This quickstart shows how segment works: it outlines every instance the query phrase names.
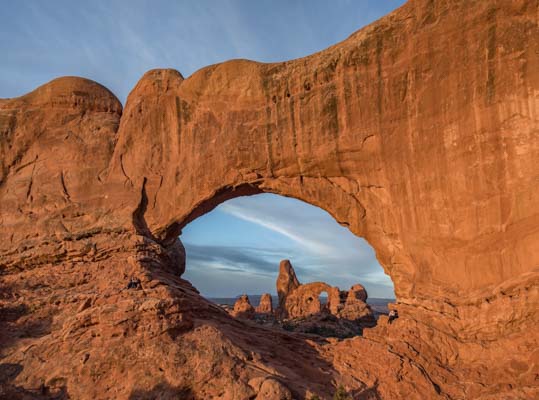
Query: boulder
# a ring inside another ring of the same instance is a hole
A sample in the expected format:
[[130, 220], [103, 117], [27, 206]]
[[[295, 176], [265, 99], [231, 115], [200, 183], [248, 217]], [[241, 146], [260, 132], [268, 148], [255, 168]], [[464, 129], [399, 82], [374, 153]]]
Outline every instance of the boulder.
[[349, 289], [347, 297], [347, 302], [350, 298], [351, 301], [356, 299], [365, 302], [367, 301], [368, 295], [366, 290], [364, 286], [360, 284], [355, 284]]

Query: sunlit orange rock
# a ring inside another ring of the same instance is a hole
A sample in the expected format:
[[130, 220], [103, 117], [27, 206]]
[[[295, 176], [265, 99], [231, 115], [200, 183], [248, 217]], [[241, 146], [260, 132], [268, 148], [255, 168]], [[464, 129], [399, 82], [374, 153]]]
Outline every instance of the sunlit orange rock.
[[294, 270], [289, 260], [281, 260], [279, 267], [279, 272], [276, 284], [277, 291], [279, 304], [278, 303], [278, 308], [281, 313], [285, 308], [286, 299], [289, 294], [300, 286], [300, 284], [297, 278]]
[[[111, 92], [95, 82], [73, 77], [57, 79], [20, 98], [0, 100], [0, 333], [1, 396], [34, 396], [39, 387], [53, 396], [63, 391], [74, 399], [177, 397], [248, 399], [259, 394], [248, 382], [253, 378], [278, 379], [297, 399], [312, 393], [330, 399], [338, 382], [357, 397], [389, 399], [532, 399], [538, 397], [539, 216], [539, 139], [539, 33], [536, 0], [473, 1], [410, 0], [391, 14], [351, 35], [348, 39], [311, 56], [278, 64], [236, 60], [206, 67], [185, 79], [175, 70], [153, 70], [145, 74], [122, 106]], [[371, 243], [381, 264], [394, 281], [399, 319], [364, 331], [364, 337], [319, 343], [294, 334], [248, 326], [202, 298], [180, 275], [185, 270], [185, 252], [178, 237], [183, 227], [227, 199], [266, 191], [297, 198], [327, 210], [337, 221]], [[124, 289], [132, 275], [141, 280], [142, 290]]]
[[254, 318], [255, 308], [251, 304], [248, 296], [245, 294], [239, 297], [236, 301], [233, 309], [232, 314], [234, 317], [246, 319], [250, 319]]
[[375, 326], [375, 318], [373, 312], [370, 307], [366, 302], [368, 297], [366, 289], [360, 284], [357, 284], [352, 286], [350, 290], [344, 293], [346, 294], [346, 300], [336, 315], [340, 318], [360, 323], [364, 326]]
[[256, 308], [256, 312], [260, 314], [265, 314], [272, 315], [273, 313], [273, 306], [271, 294], [267, 293], [266, 293], [261, 296], [259, 305]]
[[[299, 283], [292, 265], [288, 260], [282, 260], [280, 270], [277, 280], [277, 288], [283, 299], [283, 303], [276, 312], [280, 319], [302, 319], [299, 324], [308, 326], [302, 331], [311, 332], [320, 331], [327, 327], [334, 331], [340, 331], [343, 336], [351, 336], [361, 333], [353, 326], [341, 328], [335, 318], [327, 318], [323, 316], [319, 318], [311, 318], [318, 314], [331, 314], [337, 318], [355, 322], [362, 327], [371, 327], [375, 325], [375, 317], [370, 307], [366, 302], [368, 296], [365, 288], [359, 284], [353, 285], [349, 291], [342, 291], [337, 287], [333, 287], [323, 282], [315, 282], [304, 284]], [[289, 282], [293, 281], [293, 285], [283, 285], [283, 282]]]

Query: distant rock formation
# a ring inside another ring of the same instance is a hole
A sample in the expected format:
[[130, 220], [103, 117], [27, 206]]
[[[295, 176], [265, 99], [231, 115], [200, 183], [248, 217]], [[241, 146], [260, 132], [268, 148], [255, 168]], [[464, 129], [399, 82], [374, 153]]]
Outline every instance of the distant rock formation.
[[255, 310], [251, 304], [249, 298], [246, 294], [244, 294], [238, 298], [235, 303], [234, 308], [231, 314], [236, 317], [246, 319], [250, 319], [254, 318]]
[[345, 302], [343, 307], [338, 311], [337, 316], [340, 318], [360, 323], [364, 326], [374, 326], [376, 322], [373, 312], [370, 307], [366, 302], [368, 297], [366, 289], [361, 284], [354, 284], [347, 293]]
[[[279, 306], [275, 313], [280, 320], [285, 321], [288, 328], [304, 332], [317, 333], [323, 336], [352, 336], [360, 334], [364, 327], [373, 327], [376, 323], [374, 313], [366, 302], [368, 295], [366, 289], [360, 284], [353, 285], [349, 291], [342, 291], [337, 287], [333, 287], [323, 282], [316, 282], [304, 284], [300, 283], [289, 260], [284, 260], [280, 262], [279, 274], [276, 285], [279, 296]], [[324, 302], [324, 292], [327, 296]]]
[[366, 302], [368, 297], [368, 294], [366, 290], [363, 285], [359, 284], [355, 284], [349, 289], [347, 300], [350, 299], [357, 299]]
[[276, 285], [277, 288], [278, 300], [279, 301], [278, 308], [283, 311], [288, 294], [292, 291], [298, 288], [300, 284], [297, 278], [294, 270], [289, 260], [281, 260], [279, 267], [279, 273]]
[[363, 328], [375, 326], [376, 322], [373, 311], [366, 302], [368, 295], [366, 289], [360, 284], [353, 285], [349, 291], [343, 291], [324, 282], [300, 283], [290, 260], [281, 260], [279, 267], [279, 273], [276, 283], [279, 300], [279, 305], [274, 313], [271, 294], [266, 293], [261, 296], [259, 304], [255, 309], [251, 304], [249, 298], [245, 293], [236, 300], [233, 309], [224, 308], [232, 315], [237, 318], [255, 320], [259, 323], [272, 325], [279, 324], [287, 329], [307, 333], [314, 333], [323, 336], [349, 337], [361, 334]]
[[[314, 283], [301, 284], [295, 289], [287, 294], [284, 303], [281, 307], [278, 312], [281, 318], [295, 318], [304, 317], [326, 311], [336, 314], [340, 303], [340, 299], [339, 288], [331, 286], [323, 282], [312, 282]], [[327, 304], [321, 301], [322, 293], [327, 293]]]
[[261, 314], [267, 314], [272, 315], [273, 313], [273, 306], [271, 294], [267, 293], [265, 293], [261, 296], [259, 305], [256, 308], [256, 313]]

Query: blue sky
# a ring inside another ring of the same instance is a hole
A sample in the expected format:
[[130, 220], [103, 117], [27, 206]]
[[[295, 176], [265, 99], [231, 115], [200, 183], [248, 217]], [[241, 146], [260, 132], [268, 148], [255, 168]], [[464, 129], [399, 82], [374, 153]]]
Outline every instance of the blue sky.
[[[354, 32], [403, 4], [405, 0], [281, 0], [210, 0], [185, 1], [145, 0], [114, 1], [21, 0], [2, 3], [0, 19], [0, 98], [19, 96], [58, 76], [73, 75], [90, 78], [108, 87], [124, 103], [129, 92], [144, 73], [151, 68], [175, 68], [187, 77], [203, 66], [235, 58], [245, 58], [265, 62], [279, 61], [301, 57], [319, 51], [344, 39]], [[195, 221], [185, 229], [182, 238], [187, 244], [188, 268], [186, 275], [205, 295], [232, 296], [242, 292], [273, 292], [279, 258], [292, 259], [301, 281], [324, 280], [344, 288], [358, 281], [364, 283], [372, 297], [393, 296], [390, 279], [384, 276], [368, 246], [341, 227], [323, 211], [295, 200], [269, 195], [260, 195], [249, 198], [238, 198], [225, 203], [209, 214]], [[275, 273], [268, 268], [275, 265]]]

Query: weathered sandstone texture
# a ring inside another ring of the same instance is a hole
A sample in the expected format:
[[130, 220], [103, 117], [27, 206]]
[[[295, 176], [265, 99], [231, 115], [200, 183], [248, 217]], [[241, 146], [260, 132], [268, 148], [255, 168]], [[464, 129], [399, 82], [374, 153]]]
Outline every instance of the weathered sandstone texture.
[[288, 294], [292, 292], [297, 289], [300, 285], [299, 281], [291, 264], [289, 260], [281, 260], [279, 267], [279, 272], [278, 277], [276, 283], [276, 288], [278, 296], [278, 312], [286, 312], [286, 302]]
[[[539, 321], [539, 40], [538, 0], [410, 0], [401, 8], [320, 53], [288, 62], [265, 64], [240, 59], [207, 67], [185, 79], [175, 70], [154, 70], [146, 73], [131, 92], [124, 108], [110, 91], [93, 81], [71, 77], [57, 79], [19, 98], [0, 100], [0, 389], [3, 397], [49, 398], [55, 394], [76, 399], [194, 398], [247, 399], [279, 391], [300, 399], [314, 394], [327, 399], [340, 383], [357, 399], [538, 399]], [[340, 223], [371, 243], [383, 268], [394, 280], [399, 318], [389, 325], [382, 320], [360, 338], [316, 342], [298, 335], [250, 327], [203, 299], [182, 275], [186, 255], [178, 236], [184, 226], [229, 198], [268, 191], [297, 198], [327, 210]], [[131, 275], [141, 280], [142, 289], [125, 289]]]
[[236, 301], [233, 308], [232, 315], [239, 318], [250, 319], [254, 318], [255, 312], [255, 308], [252, 306], [248, 297], [245, 293], [239, 297]]
[[348, 291], [341, 291], [341, 300], [344, 294], [345, 300], [339, 309], [336, 315], [340, 318], [361, 323], [367, 326], [372, 326], [375, 322], [374, 315], [370, 307], [366, 302], [368, 297], [366, 289], [361, 284], [356, 284]]
[[[349, 291], [342, 291], [323, 282], [300, 284], [289, 260], [283, 260], [280, 264], [280, 271], [276, 284], [279, 295], [279, 301], [282, 305], [274, 312], [272, 302], [271, 295], [267, 293], [261, 296], [259, 305], [255, 308], [251, 305], [249, 297], [245, 294], [238, 297], [232, 309], [227, 305], [219, 305], [233, 317], [245, 320], [253, 320], [269, 328], [283, 328], [288, 331], [315, 334], [323, 337], [346, 338], [361, 335], [364, 328], [375, 326], [376, 320], [373, 312], [366, 302], [368, 296], [365, 288], [359, 284], [354, 285]], [[330, 294], [325, 302], [321, 297], [323, 293]]]
[[[304, 284], [300, 283], [289, 260], [283, 260], [280, 264], [279, 274], [276, 283], [280, 306], [277, 310], [278, 317], [282, 319], [292, 319], [303, 318], [322, 313], [329, 313], [340, 319], [357, 322], [362, 326], [373, 326], [375, 322], [374, 314], [366, 301], [368, 297], [366, 289], [361, 284], [356, 284], [348, 291], [342, 291], [337, 287], [333, 287], [323, 282], [315, 282]], [[323, 303], [320, 296], [326, 293], [327, 301]]]
[[263, 293], [260, 299], [259, 305], [255, 308], [256, 313], [263, 314], [273, 315], [273, 306], [271, 294], [267, 293]]

